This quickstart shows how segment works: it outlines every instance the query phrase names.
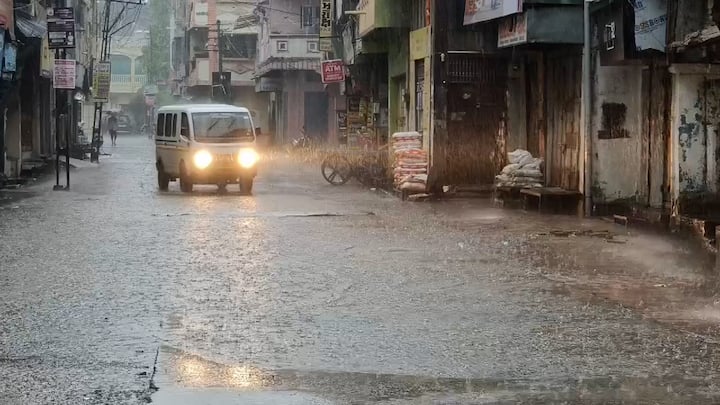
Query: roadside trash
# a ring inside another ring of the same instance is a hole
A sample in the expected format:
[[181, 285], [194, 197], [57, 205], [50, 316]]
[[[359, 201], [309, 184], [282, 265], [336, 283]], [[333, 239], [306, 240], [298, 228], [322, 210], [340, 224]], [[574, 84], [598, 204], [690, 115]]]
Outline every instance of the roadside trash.
[[535, 158], [527, 151], [518, 149], [508, 154], [508, 158], [509, 164], [504, 167], [499, 175], [495, 176], [495, 186], [500, 187], [537, 188], [543, 187], [543, 182], [544, 176], [542, 172], [543, 159]]

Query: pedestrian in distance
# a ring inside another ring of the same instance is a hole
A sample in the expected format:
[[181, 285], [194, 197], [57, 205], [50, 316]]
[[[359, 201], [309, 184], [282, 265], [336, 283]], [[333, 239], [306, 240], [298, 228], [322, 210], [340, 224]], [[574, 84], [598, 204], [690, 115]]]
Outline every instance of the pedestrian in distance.
[[116, 146], [117, 133], [118, 129], [118, 122], [117, 118], [114, 113], [110, 113], [110, 115], [107, 122], [108, 124], [108, 130], [110, 134], [112, 146]]

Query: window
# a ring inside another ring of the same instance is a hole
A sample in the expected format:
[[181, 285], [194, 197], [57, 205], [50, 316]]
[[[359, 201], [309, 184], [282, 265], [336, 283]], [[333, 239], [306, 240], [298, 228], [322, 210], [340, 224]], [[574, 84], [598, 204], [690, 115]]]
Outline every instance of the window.
[[186, 113], [182, 113], [181, 120], [181, 132], [180, 134], [185, 137], [189, 137], [189, 121], [188, 117]]
[[163, 137], [164, 135], [164, 126], [165, 114], [158, 114], [156, 126], [156, 136], [159, 137]]
[[177, 135], [177, 114], [173, 114], [172, 127], [172, 137], [176, 137]]
[[112, 75], [131, 75], [131, 67], [132, 63], [131, 59], [127, 56], [123, 55], [110, 55], [110, 61], [112, 65]]
[[226, 35], [223, 39], [224, 45], [223, 56], [229, 58], [251, 59], [255, 58], [257, 49], [257, 35]]
[[415, 62], [415, 74], [416, 78], [415, 89], [416, 102], [415, 121], [415, 130], [420, 133], [423, 133], [424, 125], [423, 126], [424, 108], [423, 104], [424, 100], [425, 84], [425, 67], [424, 60], [419, 60]]
[[174, 135], [172, 132], [172, 123], [174, 115], [175, 114], [166, 114], [165, 116], [164, 131], [164, 136], [167, 137], [173, 137]]
[[245, 112], [212, 112], [210, 113], [193, 113], [192, 115], [194, 132], [193, 136], [196, 141], [210, 141], [218, 143], [231, 143], [240, 140], [246, 140], [251, 141], [255, 140], [250, 115]]
[[302, 26], [305, 27], [310, 27], [314, 26], [319, 25], [320, 13], [320, 6], [302, 6], [301, 12]]
[[288, 41], [277, 41], [277, 51], [282, 52], [287, 52], [288, 50]]
[[308, 41], [307, 44], [307, 48], [308, 52], [317, 52], [319, 51], [318, 46], [318, 42], [316, 41]]

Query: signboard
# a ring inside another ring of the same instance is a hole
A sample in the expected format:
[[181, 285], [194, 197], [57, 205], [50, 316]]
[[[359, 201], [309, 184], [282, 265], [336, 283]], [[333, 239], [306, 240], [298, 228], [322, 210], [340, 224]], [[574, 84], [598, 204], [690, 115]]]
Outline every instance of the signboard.
[[53, 76], [53, 87], [56, 89], [75, 89], [76, 71], [76, 64], [75, 60], [67, 59], [57, 59], [54, 61]]
[[320, 38], [331, 38], [333, 35], [333, 0], [321, 0], [320, 20], [320, 24], [319, 33]]
[[93, 90], [96, 102], [107, 102], [109, 98], [111, 79], [111, 63], [106, 61], [95, 63], [93, 74]]
[[356, 8], [357, 12], [358, 11], [362, 13], [358, 15], [358, 30], [360, 37], [364, 36], [374, 29], [375, 29], [375, 18], [376, 0], [360, 0]]
[[322, 82], [326, 84], [333, 83], [344, 82], [345, 78], [345, 69], [342, 60], [331, 60], [327, 61], [322, 61]]
[[48, 11], [47, 20], [48, 36], [50, 49], [75, 48], [75, 21], [73, 8], [54, 8]]
[[14, 0], [0, 0], [0, 28], [3, 30], [7, 30], [10, 34], [11, 39], [15, 41], [15, 35], [14, 30], [15, 26], [14, 19]]
[[411, 60], [423, 59], [430, 56], [430, 44], [429, 40], [430, 36], [430, 26], [426, 26], [426, 27], [410, 32], [410, 54]]
[[465, 0], [465, 4], [464, 25], [468, 25], [480, 22], [487, 21], [522, 12], [522, 0]]
[[41, 76], [47, 78], [52, 78], [53, 61], [53, 57], [49, 49], [48, 42], [48, 38], [46, 37], [42, 39], [41, 48], [41, 60], [40, 62]]
[[321, 0], [321, 6], [320, 17], [319, 50], [323, 52], [333, 52], [332, 41], [333, 33], [334, 7], [333, 0]]
[[634, 7], [635, 23], [634, 29], [635, 31], [635, 42], [637, 51], [652, 49], [664, 52], [666, 39], [667, 12], [667, 8], [665, 0], [638, 0], [633, 2]]
[[527, 43], [527, 16], [524, 12], [516, 15], [509, 16], [503, 19], [498, 26], [498, 48]]

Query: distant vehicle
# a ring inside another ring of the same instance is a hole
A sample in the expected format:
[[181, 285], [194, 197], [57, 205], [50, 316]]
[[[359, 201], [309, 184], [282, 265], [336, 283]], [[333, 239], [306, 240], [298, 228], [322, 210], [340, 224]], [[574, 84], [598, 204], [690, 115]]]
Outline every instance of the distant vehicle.
[[118, 133], [130, 133], [134, 132], [133, 130], [133, 126], [131, 118], [128, 115], [124, 114], [119, 114], [117, 118], [118, 118]]
[[163, 107], [158, 110], [155, 136], [158, 185], [160, 190], [167, 190], [170, 181], [179, 180], [181, 191], [191, 192], [194, 184], [217, 184], [220, 189], [225, 189], [228, 184], [239, 184], [241, 192], [251, 194], [259, 158], [256, 148], [256, 133], [250, 112], [245, 108], [219, 104], [185, 105]]

